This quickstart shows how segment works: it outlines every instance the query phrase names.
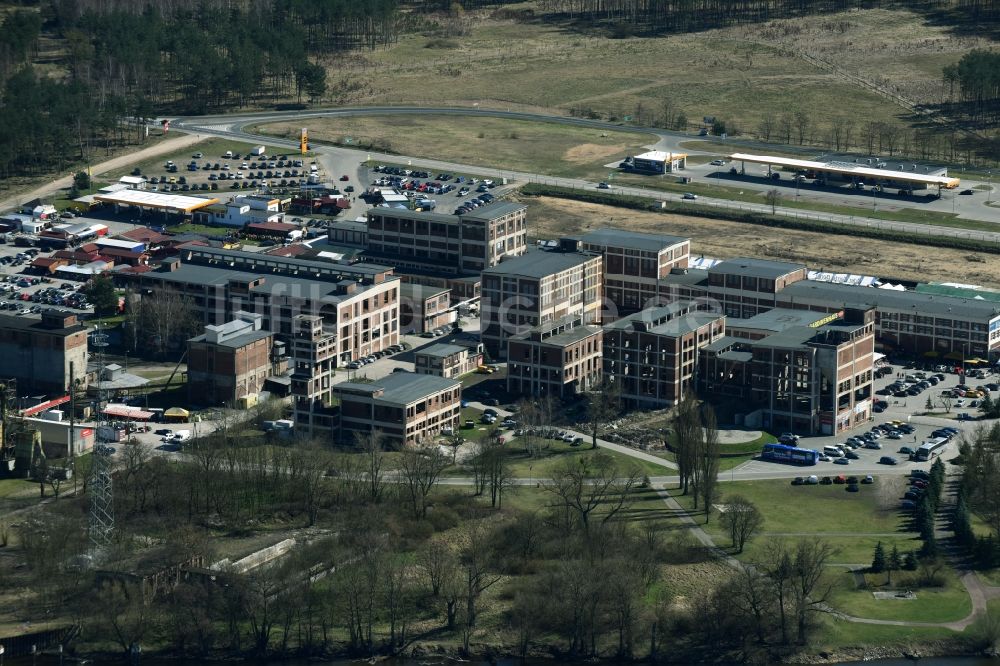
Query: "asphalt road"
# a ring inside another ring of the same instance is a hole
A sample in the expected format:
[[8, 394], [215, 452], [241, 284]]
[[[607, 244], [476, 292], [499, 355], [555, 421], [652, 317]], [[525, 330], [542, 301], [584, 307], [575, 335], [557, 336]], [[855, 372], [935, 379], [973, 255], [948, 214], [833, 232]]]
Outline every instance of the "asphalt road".
[[[842, 188], [818, 190], [810, 186], [797, 189], [790, 180], [774, 182], [761, 177], [766, 168], [748, 167], [749, 176], [732, 182], [728, 173], [729, 166], [692, 165], [684, 173], [700, 183], [735, 185], [744, 189], [763, 192], [776, 187], [787, 197], [833, 204], [855, 206], [864, 201], [856, 216], [808, 212], [798, 208], [778, 206], [776, 210], [786, 215], [829, 221], [848, 226], [873, 227], [920, 234], [943, 232], [930, 225], [881, 220], [864, 216], [870, 201], [884, 210], [904, 207], [954, 214], [958, 217], [1000, 223], [1000, 209], [985, 205], [985, 192], [963, 197], [955, 191], [947, 192], [940, 200], [901, 200], [890, 193], [872, 200], [872, 194]], [[541, 121], [601, 129], [646, 132], [658, 138], [650, 148], [692, 154], [716, 154], [680, 145], [699, 140], [697, 136], [654, 128], [628, 127], [596, 120], [488, 109], [406, 107], [402, 106], [272, 112], [235, 115], [171, 118], [173, 128], [184, 131], [291, 148], [298, 147], [297, 142], [259, 135], [246, 131], [246, 126], [289, 119], [306, 120], [310, 118], [394, 115], [450, 115], [495, 117], [519, 120]], [[360, 164], [367, 159], [398, 163], [402, 161], [423, 168], [442, 171], [457, 171], [479, 175], [504, 177], [527, 182], [539, 182], [573, 188], [593, 189], [597, 183], [580, 179], [556, 178], [545, 175], [497, 168], [486, 168], [424, 158], [385, 154], [346, 148], [314, 144], [314, 150], [330, 173], [352, 173], [361, 178]], [[690, 204], [770, 212], [770, 207], [765, 204], [742, 204], [724, 199], [705, 196]], [[658, 200], [679, 200], [679, 195], [645, 188], [614, 186], [611, 191]], [[997, 232], [947, 230], [946, 234], [1000, 243], [1000, 227]], [[760, 152], [770, 146], [755, 141], [727, 140], [734, 150], [754, 148]], [[786, 153], [792, 147], [781, 145], [769, 147]], [[983, 183], [963, 182], [963, 189]], [[803, 153], [808, 156], [817, 152], [813, 150]]]

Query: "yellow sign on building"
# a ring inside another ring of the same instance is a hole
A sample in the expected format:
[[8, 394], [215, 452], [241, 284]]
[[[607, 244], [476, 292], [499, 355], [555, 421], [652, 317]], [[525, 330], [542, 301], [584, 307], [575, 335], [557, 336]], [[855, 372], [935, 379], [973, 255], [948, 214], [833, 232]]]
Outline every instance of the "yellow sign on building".
[[307, 153], [308, 149], [308, 135], [307, 128], [302, 128], [300, 136], [300, 150], [303, 155]]

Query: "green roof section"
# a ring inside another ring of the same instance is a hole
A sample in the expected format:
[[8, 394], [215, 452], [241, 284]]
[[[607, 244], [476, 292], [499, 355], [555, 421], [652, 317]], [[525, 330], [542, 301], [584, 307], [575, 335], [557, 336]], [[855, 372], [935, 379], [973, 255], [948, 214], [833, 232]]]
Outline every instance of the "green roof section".
[[970, 286], [962, 286], [937, 283], [917, 284], [914, 290], [919, 293], [982, 300], [996, 303], [1000, 303], [1000, 291], [986, 288], [974, 288]]

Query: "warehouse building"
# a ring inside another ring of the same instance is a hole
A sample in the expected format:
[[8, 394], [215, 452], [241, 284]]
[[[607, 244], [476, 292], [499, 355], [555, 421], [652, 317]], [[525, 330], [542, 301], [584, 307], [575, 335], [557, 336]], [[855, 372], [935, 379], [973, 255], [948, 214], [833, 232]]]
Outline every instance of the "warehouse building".
[[507, 390], [513, 395], [536, 396], [549, 395], [562, 398], [567, 398], [598, 386], [602, 378], [602, 353], [603, 331], [598, 325], [579, 325], [575, 321], [556, 326], [537, 327], [508, 339]]
[[63, 395], [70, 384], [71, 372], [79, 379], [84, 379], [87, 367], [88, 345], [86, 326], [79, 323], [76, 314], [49, 309], [42, 312], [40, 317], [31, 315], [23, 316], [0, 313], [0, 356], [3, 360], [3, 375], [17, 380], [19, 390], [39, 393]]

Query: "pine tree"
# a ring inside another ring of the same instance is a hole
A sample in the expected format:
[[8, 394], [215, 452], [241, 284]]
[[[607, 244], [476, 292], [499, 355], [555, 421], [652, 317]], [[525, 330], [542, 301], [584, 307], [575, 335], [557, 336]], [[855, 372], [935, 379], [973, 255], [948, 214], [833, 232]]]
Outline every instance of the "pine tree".
[[918, 564], [917, 556], [916, 552], [911, 550], [906, 553], [904, 557], [902, 569], [909, 571], [916, 571]]
[[920, 556], [924, 558], [932, 558], [936, 557], [938, 553], [938, 549], [935, 536], [932, 530], [926, 539], [924, 539], [924, 543], [921, 549]]
[[892, 572], [900, 570], [902, 566], [900, 555], [897, 546], [894, 544], [889, 556], [886, 564], [887, 578], [887, 585], [892, 585]]
[[874, 552], [872, 563], [870, 569], [872, 573], [880, 573], [884, 571], [886, 563], [884, 549], [880, 541], [876, 545]]

